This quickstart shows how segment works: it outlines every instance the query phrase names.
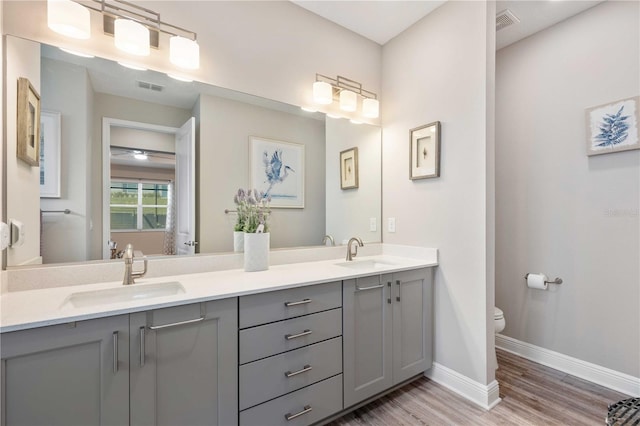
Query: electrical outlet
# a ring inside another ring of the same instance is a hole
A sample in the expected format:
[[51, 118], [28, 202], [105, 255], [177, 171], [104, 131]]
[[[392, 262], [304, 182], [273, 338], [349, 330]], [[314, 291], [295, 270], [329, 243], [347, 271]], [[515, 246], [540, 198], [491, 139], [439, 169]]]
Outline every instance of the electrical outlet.
[[369, 229], [372, 233], [373, 232], [377, 231], [377, 221], [375, 217], [371, 217], [373, 218], [370, 218]]
[[396, 231], [396, 220], [394, 217], [390, 217], [389, 219], [388, 217], [388, 232], [393, 233], [397, 232]]
[[5, 249], [9, 246], [10, 240], [10, 230], [9, 225], [3, 222], [0, 222], [0, 251]]

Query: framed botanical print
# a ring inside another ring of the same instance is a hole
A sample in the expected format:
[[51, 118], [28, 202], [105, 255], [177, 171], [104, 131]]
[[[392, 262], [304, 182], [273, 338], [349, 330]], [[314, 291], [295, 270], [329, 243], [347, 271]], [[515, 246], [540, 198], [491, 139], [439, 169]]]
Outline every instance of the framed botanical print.
[[340, 181], [341, 189], [353, 189], [359, 187], [358, 172], [358, 148], [356, 147], [340, 152]]
[[412, 129], [410, 131], [410, 179], [413, 180], [437, 177], [440, 177], [440, 122], [438, 121]]

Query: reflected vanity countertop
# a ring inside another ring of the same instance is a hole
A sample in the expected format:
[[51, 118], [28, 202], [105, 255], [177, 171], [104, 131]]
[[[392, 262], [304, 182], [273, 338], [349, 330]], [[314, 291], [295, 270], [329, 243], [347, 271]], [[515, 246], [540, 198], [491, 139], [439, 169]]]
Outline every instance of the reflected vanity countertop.
[[245, 272], [241, 269], [235, 269], [201, 273], [137, 279], [135, 285], [123, 286], [121, 282], [114, 282], [10, 292], [0, 295], [0, 333], [123, 314], [213, 300], [355, 278], [363, 276], [389, 273], [413, 269], [438, 266], [437, 250], [433, 249], [433, 256], [418, 258], [384, 254], [380, 255], [358, 257], [352, 262], [345, 262], [343, 258], [328, 260], [270, 266], [269, 270], [257, 272]]

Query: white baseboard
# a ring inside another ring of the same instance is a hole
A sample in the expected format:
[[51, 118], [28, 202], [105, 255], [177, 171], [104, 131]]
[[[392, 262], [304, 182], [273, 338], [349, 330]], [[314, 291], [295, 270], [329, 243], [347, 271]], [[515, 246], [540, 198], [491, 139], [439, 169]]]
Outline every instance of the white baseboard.
[[575, 358], [500, 334], [496, 334], [495, 347], [549, 367], [631, 396], [636, 397], [640, 396], [640, 378], [623, 373]]
[[495, 380], [488, 385], [484, 385], [469, 378], [453, 370], [434, 362], [432, 368], [424, 373], [426, 377], [456, 393], [468, 400], [485, 409], [490, 410], [500, 402], [498, 382]]

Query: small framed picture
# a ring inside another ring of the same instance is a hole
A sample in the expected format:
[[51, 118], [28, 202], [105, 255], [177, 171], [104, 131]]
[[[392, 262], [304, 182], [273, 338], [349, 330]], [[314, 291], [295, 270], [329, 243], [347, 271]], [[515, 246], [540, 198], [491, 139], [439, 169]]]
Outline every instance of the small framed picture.
[[20, 77], [18, 81], [17, 120], [17, 157], [31, 166], [39, 166], [40, 134], [40, 96], [31, 84], [28, 79]]
[[61, 147], [61, 116], [59, 112], [45, 111], [41, 111], [40, 152], [40, 198], [60, 198], [60, 181]]
[[410, 131], [410, 179], [413, 180], [437, 177], [440, 177], [440, 122], [438, 121], [412, 129]]
[[640, 111], [640, 97], [633, 97], [586, 109], [587, 137], [587, 156], [630, 150], [640, 149], [639, 133]]
[[341, 176], [340, 180], [341, 184], [341, 189], [353, 189], [359, 187], [358, 174], [358, 148], [356, 147], [340, 152], [340, 172]]

